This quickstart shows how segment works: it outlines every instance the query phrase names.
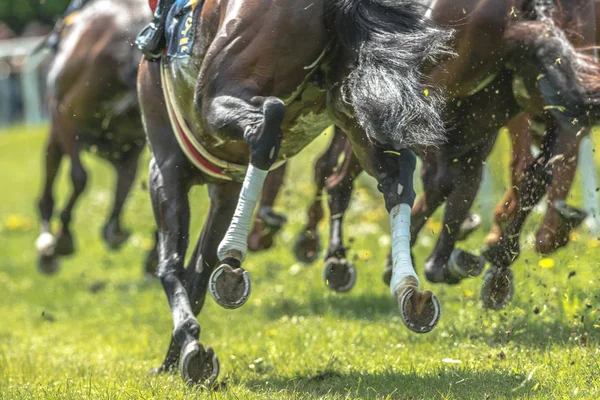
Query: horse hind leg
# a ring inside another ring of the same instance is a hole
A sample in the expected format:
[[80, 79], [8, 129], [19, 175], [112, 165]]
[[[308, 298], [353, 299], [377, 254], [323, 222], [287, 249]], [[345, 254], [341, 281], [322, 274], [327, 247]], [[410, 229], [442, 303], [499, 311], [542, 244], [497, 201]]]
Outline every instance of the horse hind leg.
[[323, 191], [326, 185], [329, 176], [333, 174], [340, 156], [348, 140], [344, 133], [336, 126], [335, 131], [332, 141], [327, 149], [315, 163], [314, 172], [314, 181], [316, 188], [314, 197], [307, 213], [307, 223], [303, 230], [299, 233], [295, 243], [294, 252], [297, 259], [302, 262], [308, 264], [315, 262], [319, 257], [321, 250], [321, 241], [318, 229], [318, 225], [322, 220], [324, 216], [322, 201]]
[[38, 267], [40, 271], [50, 274], [56, 272], [59, 267], [58, 261], [55, 254], [56, 238], [52, 233], [50, 223], [54, 210], [53, 186], [56, 178], [63, 155], [59, 145], [51, 134], [47, 145], [45, 157], [45, 179], [41, 197], [38, 202], [38, 206], [41, 218], [41, 232], [36, 241], [36, 248], [38, 252]]
[[117, 172], [117, 179], [112, 210], [102, 230], [102, 237], [110, 249], [115, 250], [121, 248], [130, 236], [130, 232], [122, 229], [120, 220], [123, 207], [137, 175], [138, 161], [141, 152], [141, 148], [135, 148], [123, 154], [123, 158], [112, 162]]
[[71, 159], [71, 182], [73, 190], [65, 207], [60, 214], [60, 218], [62, 225], [61, 229], [56, 240], [56, 254], [63, 256], [72, 255], [75, 251], [75, 245], [70, 226], [73, 218], [73, 210], [77, 201], [84, 191], [87, 185], [87, 173], [81, 162], [79, 151], [79, 147], [74, 138], [68, 153]]
[[219, 130], [232, 132], [242, 135], [250, 150], [250, 162], [238, 200], [237, 207], [226, 234], [218, 248], [218, 256], [221, 264], [210, 277], [209, 289], [215, 301], [224, 308], [234, 309], [240, 307], [248, 300], [251, 290], [250, 275], [241, 267], [247, 253], [247, 242], [254, 211], [270, 168], [277, 157], [282, 136], [281, 125], [285, 112], [285, 105], [280, 99], [273, 97], [260, 98], [256, 97], [249, 102], [225, 96], [213, 101], [207, 118], [214, 131]]
[[353, 181], [363, 170], [358, 160], [353, 154], [349, 141], [344, 151], [345, 158], [341, 165], [334, 174], [330, 176], [326, 184], [330, 214], [330, 241], [325, 260], [325, 267], [323, 272], [324, 280], [329, 288], [338, 292], [347, 292], [354, 287], [357, 277], [356, 267], [346, 257], [346, 249], [343, 238], [343, 218], [349, 206], [353, 189]]
[[431, 331], [437, 324], [441, 315], [441, 306], [436, 296], [429, 290], [420, 291], [420, 283], [414, 267], [410, 251], [411, 221], [411, 209], [415, 199], [413, 176], [416, 165], [416, 156], [410, 149], [390, 150], [378, 146], [373, 149], [371, 161], [378, 182], [378, 186], [384, 197], [386, 208], [390, 215], [390, 219], [392, 242], [392, 273], [390, 285], [390, 291], [393, 297], [397, 300], [403, 322], [410, 329], [418, 333], [425, 333]]

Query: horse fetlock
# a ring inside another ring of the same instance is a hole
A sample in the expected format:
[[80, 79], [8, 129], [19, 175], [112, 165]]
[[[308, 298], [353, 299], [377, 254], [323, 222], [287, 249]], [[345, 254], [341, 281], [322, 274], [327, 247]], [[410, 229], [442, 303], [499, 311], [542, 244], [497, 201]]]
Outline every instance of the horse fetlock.
[[266, 226], [270, 228], [274, 228], [279, 229], [283, 227], [287, 222], [287, 217], [284, 215], [276, 213], [271, 207], [261, 207], [257, 213], [257, 218], [261, 220], [264, 224]]
[[496, 265], [507, 267], [513, 263], [517, 259], [520, 254], [520, 246], [518, 237], [511, 238], [511, 237], [504, 235], [498, 242], [485, 245], [482, 251], [482, 256], [489, 262]]
[[177, 327], [173, 330], [173, 338], [182, 346], [189, 342], [198, 340], [200, 333], [201, 328], [198, 322], [195, 318], [190, 317], [179, 323]]
[[38, 252], [42, 255], [47, 256], [53, 255], [55, 250], [56, 242], [56, 238], [52, 233], [48, 232], [42, 232], [38, 237], [35, 243], [36, 248]]
[[247, 271], [240, 267], [233, 267], [228, 264], [223, 264], [214, 270], [209, 279], [209, 290], [214, 300], [221, 306], [228, 309], [235, 309], [244, 305], [250, 296], [251, 292], [251, 282], [250, 277]]
[[445, 281], [445, 276], [444, 265], [436, 262], [435, 258], [431, 257], [431, 258], [427, 259], [424, 264], [424, 268], [425, 276], [428, 281], [432, 283], [441, 283]]

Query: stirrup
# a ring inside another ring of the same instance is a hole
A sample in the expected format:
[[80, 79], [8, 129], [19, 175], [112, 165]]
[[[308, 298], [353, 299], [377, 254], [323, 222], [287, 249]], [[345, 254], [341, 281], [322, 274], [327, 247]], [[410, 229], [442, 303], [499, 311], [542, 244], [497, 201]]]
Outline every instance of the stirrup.
[[137, 37], [135, 43], [138, 48], [143, 54], [146, 59], [150, 61], [155, 61], [161, 58], [164, 47], [166, 43], [164, 36], [164, 29], [161, 29], [153, 22], [143, 28]]

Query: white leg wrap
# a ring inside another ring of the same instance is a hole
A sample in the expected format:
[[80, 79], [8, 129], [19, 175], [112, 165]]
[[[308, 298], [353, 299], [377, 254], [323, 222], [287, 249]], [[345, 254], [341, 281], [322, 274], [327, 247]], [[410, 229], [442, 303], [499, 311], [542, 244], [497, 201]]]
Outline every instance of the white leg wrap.
[[56, 240], [54, 236], [49, 232], [42, 232], [37, 239], [35, 245], [38, 252], [43, 255], [52, 255], [54, 251], [54, 248], [56, 244]]
[[269, 172], [249, 165], [245, 178], [236, 209], [230, 225], [218, 249], [218, 256], [221, 261], [228, 257], [232, 257], [244, 261], [247, 251], [247, 240], [252, 220], [254, 210], [258, 201], [266, 178]]
[[410, 252], [410, 235], [411, 207], [407, 204], [400, 204], [392, 209], [390, 213], [392, 245], [392, 257], [393, 265], [392, 276], [390, 286], [391, 294], [395, 297], [399, 288], [404, 284], [406, 278], [410, 277], [415, 279], [418, 286], [419, 282], [418, 277], [413, 267]]

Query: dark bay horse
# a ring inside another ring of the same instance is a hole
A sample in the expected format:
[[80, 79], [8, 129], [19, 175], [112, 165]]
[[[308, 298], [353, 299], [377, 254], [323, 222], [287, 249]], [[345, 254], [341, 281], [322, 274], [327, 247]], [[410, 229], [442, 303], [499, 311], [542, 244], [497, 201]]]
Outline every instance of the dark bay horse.
[[[394, 273], [391, 293], [398, 302], [404, 324], [416, 332], [427, 332], [435, 326], [440, 315], [440, 303], [430, 291], [420, 291], [409, 253], [410, 210], [415, 197], [412, 180], [416, 157], [409, 147], [419, 145], [434, 145], [443, 140], [444, 128], [438, 111], [442, 100], [436, 87], [425, 87], [420, 66], [446, 53], [445, 44], [451, 32], [437, 28], [425, 17], [420, 5], [409, 0], [209, 0], [189, 3], [185, 7], [202, 7], [195, 26], [193, 20], [178, 32], [184, 35], [160, 62], [143, 61], [137, 80], [144, 124], [153, 156], [150, 167], [150, 186], [159, 238], [159, 274], [172, 310], [174, 329], [167, 356], [158, 371], [171, 370], [178, 362], [182, 378], [190, 382], [214, 382], [219, 372], [218, 358], [210, 347], [205, 348], [199, 343], [200, 326], [195, 316], [202, 310], [208, 288], [216, 302], [226, 308], [238, 308], [246, 302], [251, 290], [249, 273], [241, 267], [247, 252], [247, 238], [254, 210], [268, 172], [298, 152], [320, 132], [295, 129], [303, 117], [328, 115], [346, 132], [363, 167], [378, 180], [392, 224]], [[186, 269], [183, 264], [189, 241], [190, 204], [187, 196], [191, 185], [207, 184], [211, 202], [208, 218]]]
[[[58, 257], [72, 254], [75, 250], [74, 238], [70, 228], [74, 206], [87, 185], [87, 174], [80, 157], [81, 150], [87, 149], [109, 161], [114, 167], [117, 173], [114, 203], [103, 229], [102, 236], [110, 248], [119, 248], [129, 236], [129, 232], [122, 228], [120, 217], [124, 203], [135, 179], [140, 154], [145, 144], [145, 136], [141, 122], [136, 91], [136, 75], [141, 54], [131, 45], [137, 33], [150, 17], [146, 2], [142, 0], [115, 1], [111, 0], [93, 0], [81, 10], [62, 31], [57, 53], [52, 63], [48, 77], [48, 96], [51, 119], [50, 133], [46, 147], [42, 194], [39, 203], [41, 218], [41, 234], [35, 243], [39, 253], [39, 268], [48, 274], [58, 269]], [[70, 173], [73, 189], [70, 199], [60, 215], [62, 225], [57, 237], [51, 232], [51, 219], [54, 212], [53, 186], [63, 156], [68, 156], [71, 162]], [[145, 266], [151, 270], [155, 256], [149, 255]]]
[[[431, 16], [437, 23], [457, 29], [456, 46], [458, 57], [436, 66], [431, 74], [432, 84], [441, 84], [449, 89], [449, 98], [444, 115], [448, 125], [448, 141], [438, 149], [424, 149], [422, 176], [425, 194], [417, 200], [412, 212], [412, 243], [428, 218], [443, 202], [447, 202], [442, 231], [436, 246], [425, 264], [425, 274], [431, 282], [457, 283], [460, 279], [481, 274], [485, 259], [455, 248], [456, 241], [469, 229], [468, 213], [481, 181], [482, 167], [494, 144], [498, 130], [521, 112], [543, 116], [548, 123], [549, 132], [543, 140], [541, 154], [526, 166], [518, 190], [521, 194], [498, 242], [485, 250], [484, 257], [493, 264], [486, 276], [482, 290], [484, 305], [493, 308], [502, 308], [512, 297], [512, 276], [509, 267], [519, 254], [519, 235], [526, 217], [543, 194], [552, 177], [552, 166], [574, 151], [587, 128], [598, 121], [599, 70], [596, 62], [584, 52], [577, 51], [567, 39], [565, 32], [573, 9], [593, 20], [593, 2], [570, 2], [567, 9], [557, 2], [469, 1], [438, 0], [432, 4]], [[330, 148], [317, 163], [315, 175], [318, 195], [324, 186], [328, 191], [331, 219], [330, 244], [326, 254], [325, 276], [329, 286], [338, 291], [346, 291], [352, 287], [356, 274], [353, 266], [346, 260], [341, 228], [343, 214], [348, 206], [354, 177], [362, 170], [350, 151], [341, 130], [337, 130]], [[296, 253], [309, 259], [318, 251], [317, 224], [323, 215], [319, 199], [309, 209], [309, 223], [297, 242]], [[587, 25], [573, 24], [572, 28], [577, 32]], [[518, 83], [524, 89], [518, 94], [512, 86]], [[389, 282], [390, 276], [388, 267], [384, 278]], [[554, 171], [559, 179], [562, 171]], [[340, 152], [345, 154], [340, 164]]]

